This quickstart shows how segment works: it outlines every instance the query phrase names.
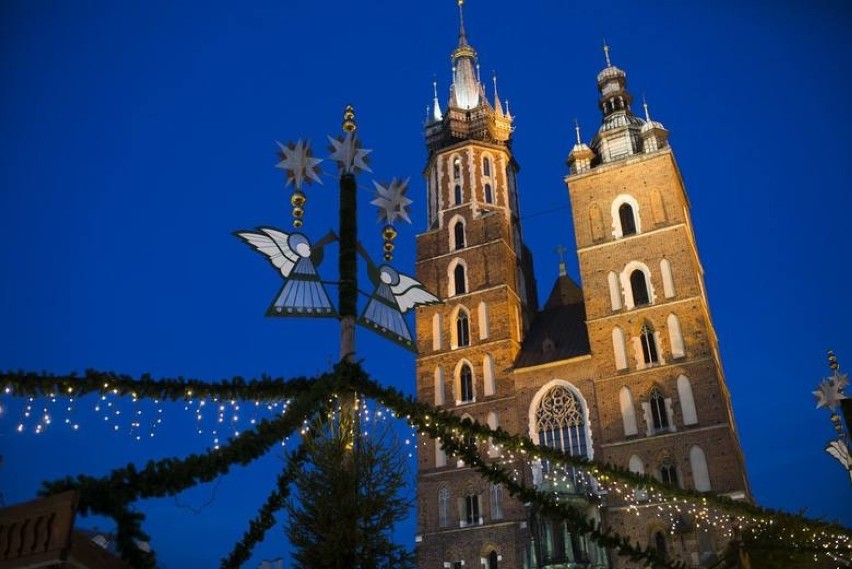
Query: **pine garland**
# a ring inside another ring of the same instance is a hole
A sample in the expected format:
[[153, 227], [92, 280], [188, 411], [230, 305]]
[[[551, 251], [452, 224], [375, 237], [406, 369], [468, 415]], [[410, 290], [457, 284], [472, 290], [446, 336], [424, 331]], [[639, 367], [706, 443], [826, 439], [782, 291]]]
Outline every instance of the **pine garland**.
[[[82, 514], [94, 513], [113, 517], [118, 525], [118, 545], [123, 558], [139, 569], [153, 568], [154, 556], [140, 550], [135, 543], [149, 539], [140, 527], [145, 515], [130, 510], [129, 505], [140, 499], [173, 495], [227, 473], [233, 464], [246, 465], [268, 452], [272, 445], [290, 435], [334, 393], [354, 390], [391, 408], [397, 416], [405, 417], [420, 433], [440, 440], [446, 451], [461, 457], [486, 479], [505, 486], [513, 496], [536, 505], [542, 512], [562, 518], [578, 533], [586, 533], [593, 542], [632, 559], [679, 569], [680, 563], [663, 562], [653, 548], [644, 549], [627, 538], [600, 527], [573, 508], [540, 491], [517, 481], [502, 465], [484, 460], [476, 447], [463, 442], [469, 436], [489, 438], [505, 448], [530, 458], [586, 470], [603, 483], [612, 480], [654, 491], [668, 500], [706, 506], [771, 524], [787, 538], [777, 547], [795, 551], [852, 555], [852, 531], [839, 525], [815, 521], [719, 496], [708, 495], [664, 485], [653, 477], [634, 474], [627, 469], [569, 456], [553, 449], [536, 446], [530, 439], [459, 418], [448, 411], [421, 403], [393, 388], [384, 387], [366, 375], [358, 363], [341, 362], [333, 370], [314, 379], [301, 377], [288, 380], [265, 376], [247, 381], [240, 377], [213, 383], [179, 377], [155, 380], [146, 374], [137, 379], [126, 375], [88, 370], [81, 376], [26, 372], [0, 372], [0, 385], [6, 386], [12, 395], [27, 397], [80, 397], [92, 393], [126, 395], [159, 400], [208, 399], [247, 401], [292, 401], [285, 415], [261, 421], [256, 428], [205, 454], [194, 454], [181, 460], [173, 458], [150, 462], [139, 472], [132, 463], [99, 479], [83, 475], [43, 484], [43, 495], [76, 488], [80, 495], [79, 509]], [[287, 466], [278, 479], [275, 488], [229, 556], [222, 560], [222, 567], [236, 567], [248, 559], [255, 545], [263, 538], [288, 492], [293, 472], [303, 458], [301, 449], [289, 457]], [[830, 535], [840, 540], [833, 548], [817, 538]]]

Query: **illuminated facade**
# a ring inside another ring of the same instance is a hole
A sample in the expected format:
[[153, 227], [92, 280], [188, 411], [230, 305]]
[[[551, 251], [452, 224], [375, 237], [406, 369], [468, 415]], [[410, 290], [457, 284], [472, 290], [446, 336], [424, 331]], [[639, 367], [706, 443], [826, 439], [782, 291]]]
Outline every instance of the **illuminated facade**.
[[[426, 132], [427, 147], [428, 229], [417, 237], [417, 278], [445, 303], [417, 310], [417, 398], [490, 426], [526, 435], [541, 445], [649, 474], [678, 487], [748, 499], [749, 491], [705, 291], [684, 187], [662, 124], [633, 115], [624, 72], [609, 63], [598, 76], [603, 123], [589, 146], [578, 139], [569, 156], [566, 180], [572, 209], [582, 289], [562, 270], [543, 308], [539, 309], [531, 254], [523, 242], [518, 203], [517, 165], [511, 152], [512, 118], [496, 93], [489, 99], [479, 77], [476, 52], [469, 43], [462, 20], [458, 46], [453, 53], [453, 86], [444, 112], [436, 94]], [[417, 554], [420, 568], [627, 567], [624, 561], [509, 496], [500, 486], [491, 485], [426, 437], [419, 445]], [[725, 544], [686, 517], [664, 519], [635, 495], [630, 514], [625, 502], [599, 491], [594, 481], [578, 471], [557, 471], [547, 463], [515, 460], [485, 442], [479, 450], [494, 460], [509, 461], [525, 482], [560, 493], [591, 517], [643, 544], [656, 546], [691, 566], [709, 565]]]

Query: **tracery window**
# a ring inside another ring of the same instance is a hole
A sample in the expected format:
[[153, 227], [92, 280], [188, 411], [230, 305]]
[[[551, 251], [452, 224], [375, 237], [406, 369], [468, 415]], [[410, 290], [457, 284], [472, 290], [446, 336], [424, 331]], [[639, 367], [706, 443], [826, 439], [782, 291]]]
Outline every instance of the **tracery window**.
[[576, 394], [569, 388], [563, 385], [556, 385], [541, 400], [536, 411], [536, 421], [540, 445], [561, 450], [569, 455], [583, 457], [588, 456], [588, 444], [582, 404]]
[[472, 371], [469, 365], [465, 363], [462, 366], [459, 373], [459, 387], [460, 401], [465, 402], [469, 402], [474, 400], [473, 379]]
[[659, 362], [659, 358], [654, 329], [646, 321], [640, 330], [640, 341], [642, 350], [644, 364], [653, 364]]
[[470, 327], [468, 314], [463, 310], [459, 310], [456, 320], [457, 346], [461, 347], [470, 345]]
[[439, 523], [439, 527], [447, 527], [449, 523], [450, 496], [448, 488], [442, 488], [438, 494], [438, 501]]
[[479, 496], [472, 493], [465, 496], [465, 519], [466, 525], [478, 525], [480, 520], [479, 501]]
[[654, 430], [664, 430], [669, 428], [669, 419], [666, 407], [665, 399], [660, 389], [656, 385], [651, 389], [650, 396], [650, 403], [653, 426]]
[[672, 463], [667, 460], [660, 467], [660, 478], [663, 483], [671, 485], [676, 487], [679, 486], [678, 481], [678, 477], [676, 467]]

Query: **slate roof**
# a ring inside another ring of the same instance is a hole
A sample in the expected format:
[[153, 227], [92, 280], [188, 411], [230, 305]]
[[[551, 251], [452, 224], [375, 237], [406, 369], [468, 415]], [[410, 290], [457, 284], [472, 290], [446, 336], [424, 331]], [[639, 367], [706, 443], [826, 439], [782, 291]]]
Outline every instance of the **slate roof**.
[[516, 369], [544, 364], [579, 356], [590, 354], [589, 338], [585, 320], [585, 308], [581, 289], [569, 276], [559, 276], [543, 309], [537, 313], [527, 334], [515, 363]]

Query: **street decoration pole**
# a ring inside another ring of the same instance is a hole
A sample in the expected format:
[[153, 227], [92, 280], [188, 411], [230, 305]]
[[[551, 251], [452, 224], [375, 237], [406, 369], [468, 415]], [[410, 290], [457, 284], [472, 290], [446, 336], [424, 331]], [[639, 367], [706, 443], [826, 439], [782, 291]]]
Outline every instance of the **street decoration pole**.
[[846, 470], [852, 484], [852, 456], [850, 456], [850, 434], [844, 426], [844, 422], [836, 410], [847, 397], [843, 392], [848, 383], [848, 375], [841, 372], [836, 356], [833, 351], [828, 351], [828, 357], [829, 368], [832, 372], [831, 376], [822, 380], [816, 390], [812, 392], [817, 400], [817, 408], [826, 407], [830, 413], [830, 418], [837, 436], [835, 440], [830, 441], [825, 448], [826, 452], [836, 459]]

